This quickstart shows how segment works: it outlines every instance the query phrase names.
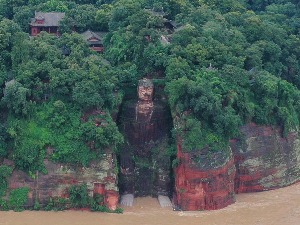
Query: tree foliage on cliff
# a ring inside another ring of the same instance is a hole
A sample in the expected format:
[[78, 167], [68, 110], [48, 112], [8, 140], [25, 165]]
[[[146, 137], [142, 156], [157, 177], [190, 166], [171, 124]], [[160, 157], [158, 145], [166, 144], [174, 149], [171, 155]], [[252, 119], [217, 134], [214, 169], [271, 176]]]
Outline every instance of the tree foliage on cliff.
[[[221, 1], [211, 0], [189, 1], [171, 0], [63, 0], [16, 0], [0, 0], [0, 96], [1, 100], [0, 133], [0, 160], [7, 158], [14, 160], [17, 167], [27, 171], [44, 170], [43, 161], [46, 157], [58, 161], [86, 165], [108, 147], [115, 147], [122, 142], [122, 138], [112, 118], [122, 100], [122, 89], [126, 90], [127, 85], [136, 85], [138, 79], [145, 76], [163, 78], [175, 123], [175, 130], [185, 138], [187, 149], [191, 150], [204, 148], [208, 146], [217, 150], [228, 144], [229, 138], [238, 136], [238, 127], [248, 122], [283, 126], [284, 134], [299, 127], [300, 47], [300, 6], [298, 1], [279, 0], [265, 1], [231, 0]], [[59, 38], [43, 33], [34, 38], [28, 38], [28, 24], [35, 11], [57, 11], [67, 13], [60, 27], [63, 36]], [[105, 53], [100, 55], [90, 50], [80, 35], [71, 32], [74, 26], [81, 32], [87, 29], [108, 32], [104, 41]], [[64, 55], [62, 49], [69, 49], [70, 55]], [[168, 22], [176, 26], [170, 29]]]
[[[42, 32], [38, 37], [29, 39], [23, 32], [14, 33], [14, 40], [12, 41], [10, 55], [11, 63], [10, 68], [4, 71], [6, 75], [3, 83], [1, 104], [3, 114], [1, 115], [4, 127], [0, 138], [7, 144], [1, 145], [1, 157], [5, 156], [14, 161], [17, 168], [33, 173], [37, 171], [47, 172], [42, 161], [46, 158], [61, 162], [76, 164], [87, 166], [91, 160], [101, 156], [107, 148], [115, 149], [123, 139], [111, 117], [111, 113], [115, 111], [121, 100], [121, 92], [116, 90], [119, 85], [118, 76], [108, 62], [100, 55], [90, 50], [79, 34], [64, 34], [60, 39]], [[61, 51], [65, 45], [71, 51], [70, 55], [66, 56]], [[8, 152], [2, 149], [11, 148]], [[102, 122], [97, 124], [97, 120]]]
[[[243, 124], [249, 122], [255, 122], [259, 124], [269, 124], [282, 126], [284, 136], [291, 130], [298, 130], [299, 124], [299, 100], [300, 95], [298, 82], [299, 74], [299, 44], [299, 28], [295, 22], [299, 20], [299, 5], [287, 1], [273, 2], [265, 7], [258, 2], [226, 1], [202, 1], [202, 4], [195, 4], [177, 14], [175, 20], [183, 25], [174, 33], [171, 48], [171, 57], [166, 67], [167, 91], [175, 119], [179, 117], [176, 129], [182, 136], [187, 149], [192, 150], [207, 147], [214, 149], [220, 148], [228, 142], [229, 138], [237, 137], [239, 128]], [[259, 10], [262, 6], [265, 10], [258, 13], [249, 9]], [[194, 141], [197, 136], [199, 141]]]

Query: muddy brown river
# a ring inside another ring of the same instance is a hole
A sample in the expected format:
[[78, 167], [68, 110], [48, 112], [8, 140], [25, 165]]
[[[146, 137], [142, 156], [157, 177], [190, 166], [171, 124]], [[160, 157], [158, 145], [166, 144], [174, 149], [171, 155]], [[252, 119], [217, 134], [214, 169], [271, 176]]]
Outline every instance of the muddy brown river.
[[18, 213], [10, 211], [8, 212], [0, 212], [0, 225], [180, 225], [272, 225], [300, 225], [300, 183], [288, 187], [272, 191], [246, 194], [238, 194], [236, 203], [220, 210], [212, 211], [183, 212], [177, 211], [173, 211], [169, 208], [160, 208], [156, 199], [152, 198], [139, 198], [135, 200], [135, 207], [125, 208], [124, 214], [114, 214], [96, 213], [80, 211], [48, 212], [43, 212], [27, 211]]

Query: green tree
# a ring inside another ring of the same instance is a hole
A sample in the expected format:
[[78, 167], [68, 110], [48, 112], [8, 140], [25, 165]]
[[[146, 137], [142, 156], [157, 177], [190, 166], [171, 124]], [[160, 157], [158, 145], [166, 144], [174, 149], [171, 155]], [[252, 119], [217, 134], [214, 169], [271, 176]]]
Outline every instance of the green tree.
[[31, 20], [34, 16], [34, 8], [31, 6], [24, 5], [26, 6], [22, 6], [16, 7], [14, 8], [14, 12], [13, 21], [17, 23], [21, 28], [23, 31], [28, 33], [29, 31], [29, 24]]
[[87, 30], [88, 29], [94, 30], [98, 30], [100, 29], [102, 24], [97, 23], [96, 19], [97, 9], [94, 5], [88, 4], [84, 5], [74, 5], [70, 10], [66, 11], [66, 15], [60, 24], [60, 30], [62, 33], [66, 32], [70, 33], [75, 29], [78, 33], [83, 32]]
[[30, 108], [30, 102], [28, 98], [30, 94], [30, 90], [26, 88], [25, 88], [18, 82], [14, 80], [10, 80], [12, 81], [6, 83], [6, 86], [4, 90], [4, 96], [2, 100], [7, 107], [7, 108], [11, 110], [11, 112], [21, 115], [28, 115]]
[[113, 8], [113, 6], [109, 4], [105, 4], [101, 5], [100, 9], [98, 9], [96, 13], [95, 20], [99, 25], [99, 29], [103, 31], [108, 31], [109, 27], [109, 23], [111, 15]]

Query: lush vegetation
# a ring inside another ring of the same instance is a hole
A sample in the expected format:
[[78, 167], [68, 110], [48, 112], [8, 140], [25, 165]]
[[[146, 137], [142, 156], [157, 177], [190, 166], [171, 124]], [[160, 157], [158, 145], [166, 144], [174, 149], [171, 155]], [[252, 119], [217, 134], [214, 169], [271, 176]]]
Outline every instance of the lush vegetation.
[[69, 189], [69, 197], [68, 199], [57, 197], [59, 198], [50, 198], [48, 205], [43, 209], [47, 210], [60, 211], [71, 208], [74, 209], [85, 209], [87, 208], [94, 212], [98, 212], [119, 213], [123, 213], [123, 211], [120, 207], [115, 210], [111, 210], [104, 205], [104, 196], [99, 194], [96, 194], [92, 197], [90, 197], [88, 191], [87, 186], [86, 184], [83, 184], [79, 185], [72, 185]]
[[28, 199], [29, 187], [21, 187], [19, 188], [18, 188], [11, 190], [9, 196], [7, 200], [3, 198], [1, 199], [0, 200], [0, 210], [12, 210], [17, 211], [19, 212], [24, 210], [25, 209], [24, 207]]
[[12, 168], [4, 165], [3, 165], [1, 166], [0, 167], [0, 198], [6, 194], [7, 187], [8, 185], [7, 180], [11, 174], [12, 172]]
[[[9, 155], [15, 162], [17, 167], [23, 170], [33, 172], [37, 170], [46, 172], [42, 162], [46, 156], [46, 149], [53, 148], [51, 159], [63, 162], [87, 165], [90, 160], [98, 156], [108, 147], [115, 148], [122, 141], [122, 137], [110, 115], [120, 103], [122, 96], [121, 92], [117, 92], [118, 80], [113, 69], [103, 58], [90, 50], [78, 34], [65, 34], [58, 41], [57, 37], [44, 34], [32, 40], [22, 32], [14, 34], [17, 40], [11, 51], [11, 70], [5, 74], [12, 73], [11, 81], [6, 83], [3, 88], [3, 96], [1, 101], [5, 118], [2, 140], [14, 150]], [[62, 55], [61, 49], [66, 44], [72, 51], [69, 56]], [[7, 155], [7, 151], [2, 150], [2, 154]]]
[[[6, 158], [13, 160], [17, 168], [33, 174], [37, 171], [47, 172], [43, 162], [46, 157], [54, 161], [87, 166], [91, 160], [99, 157], [108, 147], [116, 150], [123, 139], [113, 118], [116, 114], [124, 96], [131, 87], [137, 84], [137, 80], [145, 76], [156, 79], [165, 86], [174, 121], [174, 133], [182, 138], [185, 149], [191, 151], [208, 147], [216, 151], [226, 149], [229, 139], [239, 135], [239, 126], [249, 122], [276, 125], [282, 127], [284, 135], [299, 128], [300, 96], [300, 4], [298, 0], [227, 0], [221, 1], [209, 0], [30, 0], [0, 0], [0, 163]], [[56, 12], [65, 12], [66, 16], [61, 23], [60, 31], [62, 36], [58, 37], [43, 33], [36, 37], [28, 37], [30, 18], [34, 17], [34, 11]], [[105, 52], [101, 54], [91, 51], [80, 35], [72, 31], [75, 25], [78, 32], [90, 29], [97, 31], [108, 32], [104, 41]], [[0, 167], [0, 197], [6, 187], [6, 179], [11, 172], [9, 168]], [[168, 22], [176, 22], [176, 26], [172, 28]], [[70, 54], [63, 54], [66, 48]]]

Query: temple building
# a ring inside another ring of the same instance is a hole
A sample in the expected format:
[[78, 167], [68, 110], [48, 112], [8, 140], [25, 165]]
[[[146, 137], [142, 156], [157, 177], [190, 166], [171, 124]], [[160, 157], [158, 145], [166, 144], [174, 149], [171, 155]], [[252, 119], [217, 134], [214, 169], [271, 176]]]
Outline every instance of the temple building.
[[96, 51], [99, 52], [104, 52], [103, 39], [106, 33], [104, 32], [95, 32], [88, 30], [81, 34], [81, 35], [83, 38], [87, 43], [91, 49]]
[[35, 17], [31, 19], [30, 25], [31, 35], [31, 36], [35, 36], [39, 34], [42, 31], [44, 31], [50, 34], [60, 35], [58, 31], [60, 21], [64, 18], [65, 14], [66, 13], [56, 12], [51, 12], [47, 13], [43, 12], [35, 12]]
[[160, 17], [162, 21], [163, 27], [157, 27], [160, 28], [164, 28], [168, 33], [169, 34], [173, 33], [174, 31], [177, 27], [177, 25], [175, 21], [170, 20], [166, 18], [167, 14], [164, 11], [160, 10], [157, 11], [153, 9], [145, 9], [145, 11], [150, 13], [151, 14], [156, 17]]

